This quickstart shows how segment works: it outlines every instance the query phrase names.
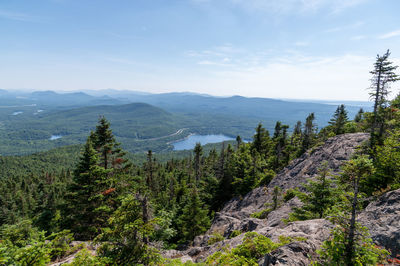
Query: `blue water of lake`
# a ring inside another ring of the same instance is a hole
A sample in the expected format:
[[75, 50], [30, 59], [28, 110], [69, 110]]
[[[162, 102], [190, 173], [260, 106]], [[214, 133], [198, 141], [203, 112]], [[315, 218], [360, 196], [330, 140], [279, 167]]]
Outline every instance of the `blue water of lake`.
[[53, 135], [48, 139], [50, 140], [54, 140], [62, 138], [62, 136], [60, 135]]
[[221, 134], [217, 135], [197, 135], [193, 134], [195, 135], [191, 135], [183, 140], [173, 143], [174, 149], [175, 150], [189, 150], [194, 148], [197, 142], [198, 142], [202, 145], [204, 145], [210, 143], [216, 143], [230, 140], [234, 140], [235, 139]]

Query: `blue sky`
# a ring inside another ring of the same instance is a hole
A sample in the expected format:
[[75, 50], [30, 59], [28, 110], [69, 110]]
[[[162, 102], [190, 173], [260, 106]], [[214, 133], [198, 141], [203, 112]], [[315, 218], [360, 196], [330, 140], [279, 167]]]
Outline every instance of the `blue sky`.
[[[257, 97], [366, 100], [371, 68], [377, 53], [381, 54], [390, 48], [392, 52], [391, 60], [400, 65], [400, 1], [396, 0], [113, 0], [0, 0], [0, 61], [0, 88], [66, 91], [109, 88], [153, 92], [187, 91], [220, 95], [240, 95]], [[399, 84], [392, 87], [395, 92], [400, 88]]]

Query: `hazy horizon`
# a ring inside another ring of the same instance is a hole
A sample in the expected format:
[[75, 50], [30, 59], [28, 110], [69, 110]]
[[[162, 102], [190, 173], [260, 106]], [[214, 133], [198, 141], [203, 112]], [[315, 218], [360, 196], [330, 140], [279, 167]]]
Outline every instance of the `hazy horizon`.
[[172, 94], [176, 93], [198, 95], [208, 97], [226, 98], [233, 97], [258, 98], [270, 99], [277, 100], [287, 101], [304, 102], [304, 101], [325, 103], [329, 104], [337, 102], [353, 102], [372, 103], [372, 101], [363, 99], [358, 100], [340, 99], [332, 99], [310, 98], [275, 98], [269, 97], [249, 96], [245, 96], [236, 94], [232, 95], [215, 95], [207, 93], [202, 93], [187, 91], [180, 91], [156, 92], [147, 92], [143, 91], [131, 90], [108, 89], [74, 90], [56, 90], [48, 89], [50, 90], [41, 89], [43, 90], [27, 89], [6, 89], [0, 88], [0, 90], [4, 90], [8, 92], [15, 93], [22, 93], [45, 92], [55, 92], [60, 94], [71, 93], [75, 93], [82, 92], [94, 96], [113, 96], [113, 94], [109, 94], [110, 91], [120, 94], [127, 93], [133, 93], [145, 95], [152, 95], [167, 94], [171, 93]]
[[[123, 0], [116, 2], [98, 0], [95, 5], [89, 1], [52, 0], [23, 1], [4, 1], [0, 4], [1, 44], [0, 88], [11, 90], [28, 87], [34, 90], [76, 91], [113, 88], [153, 93], [186, 92], [209, 94], [217, 96], [239, 95], [248, 97], [334, 100], [341, 99], [363, 101], [367, 100], [372, 68], [377, 54], [383, 54], [389, 48], [393, 54], [389, 59], [399, 66], [400, 59], [400, 23], [397, 12], [400, 8], [400, 1], [358, 0], [209, 0], [133, 1]], [[392, 89], [397, 94], [398, 86]]]

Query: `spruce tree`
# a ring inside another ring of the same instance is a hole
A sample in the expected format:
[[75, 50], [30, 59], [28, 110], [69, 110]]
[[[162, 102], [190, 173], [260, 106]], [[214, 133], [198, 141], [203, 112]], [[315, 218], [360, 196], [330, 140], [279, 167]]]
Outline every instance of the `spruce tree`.
[[195, 181], [195, 182], [197, 186], [200, 180], [201, 162], [202, 151], [202, 147], [200, 143], [196, 143], [194, 150], [195, 155], [194, 160]]
[[99, 155], [100, 166], [104, 167], [104, 169], [112, 168], [115, 170], [126, 170], [130, 165], [124, 157], [126, 153], [120, 148], [120, 144], [116, 141], [111, 129], [109, 121], [103, 116], [101, 116], [95, 131], [91, 136], [94, 148], [98, 151]]
[[332, 118], [329, 122], [333, 129], [333, 131], [336, 135], [343, 134], [344, 132], [344, 127], [348, 120], [347, 112], [344, 105], [343, 104], [339, 106], [338, 106]]
[[375, 152], [376, 146], [382, 144], [383, 139], [382, 138], [385, 130], [384, 126], [386, 118], [385, 117], [385, 110], [387, 106], [388, 100], [387, 98], [390, 92], [390, 84], [400, 80], [399, 74], [398, 76], [394, 71], [399, 67], [392, 64], [394, 63], [389, 61], [390, 52], [388, 49], [385, 54], [381, 56], [377, 55], [376, 61], [374, 64], [374, 69], [369, 73], [373, 75], [371, 80], [370, 93], [370, 98], [374, 101], [373, 114], [371, 125], [371, 132], [370, 143], [373, 153]]
[[181, 228], [181, 231], [185, 239], [190, 241], [194, 239], [194, 237], [200, 234], [205, 232], [209, 228], [210, 224], [210, 220], [207, 215], [208, 211], [201, 200], [198, 193], [197, 188], [192, 188], [189, 192], [187, 196], [186, 202], [182, 214], [179, 219], [179, 224]]
[[303, 153], [308, 149], [314, 144], [315, 134], [316, 131], [314, 122], [315, 118], [314, 113], [310, 113], [307, 117], [306, 120], [302, 134], [302, 143], [300, 153]]
[[363, 108], [360, 108], [355, 117], [354, 118], [354, 122], [358, 123], [362, 121], [360, 120], [362, 120], [364, 115], [364, 111]]
[[335, 181], [329, 177], [330, 175], [329, 171], [328, 164], [325, 160], [319, 169], [319, 173], [315, 180], [310, 180], [304, 187], [306, 191], [305, 193], [301, 192], [296, 192], [296, 194], [302, 202], [303, 206], [294, 208], [294, 212], [290, 216], [290, 220], [304, 220], [316, 218], [321, 218], [325, 217], [325, 212], [336, 203], [339, 194], [339, 190], [335, 184]]
[[259, 123], [256, 129], [256, 133], [253, 137], [252, 149], [261, 154], [266, 154], [269, 149], [270, 142], [270, 138], [269, 133], [262, 125], [263, 124]]
[[101, 205], [101, 201], [99, 198], [101, 190], [105, 187], [101, 184], [108, 173], [102, 167], [98, 166], [98, 158], [97, 153], [93, 147], [91, 137], [89, 137], [86, 143], [81, 157], [74, 172], [72, 183], [67, 187], [66, 204], [64, 209], [67, 223], [67, 228], [70, 228], [74, 232], [77, 239], [82, 240], [88, 240], [93, 238], [98, 232], [101, 226], [101, 216], [97, 211]]

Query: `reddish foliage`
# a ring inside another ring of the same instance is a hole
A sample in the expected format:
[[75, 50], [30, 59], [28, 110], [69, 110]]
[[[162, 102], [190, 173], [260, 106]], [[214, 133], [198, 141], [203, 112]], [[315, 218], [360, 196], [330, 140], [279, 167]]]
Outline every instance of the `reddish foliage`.
[[[390, 259], [387, 260], [387, 261], [392, 264], [396, 265], [400, 265], [400, 259], [394, 258]], [[396, 256], [399, 257], [399, 255]]]
[[106, 195], [107, 195], [115, 191], [117, 189], [113, 188], [110, 188], [105, 191], [101, 192], [101, 194]]
[[119, 164], [123, 163], [124, 159], [122, 158], [116, 158], [115, 160], [115, 164]]

